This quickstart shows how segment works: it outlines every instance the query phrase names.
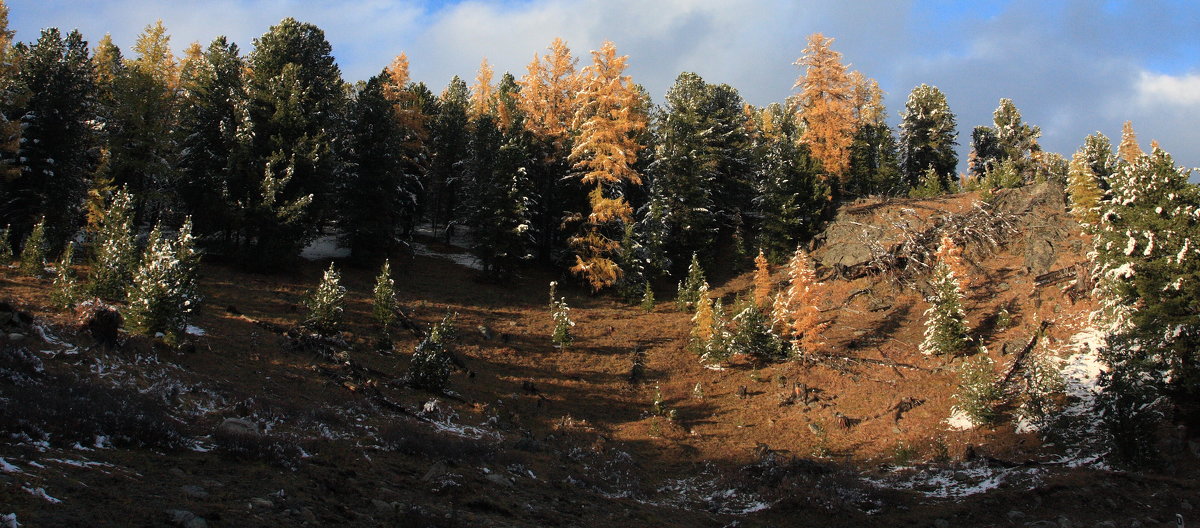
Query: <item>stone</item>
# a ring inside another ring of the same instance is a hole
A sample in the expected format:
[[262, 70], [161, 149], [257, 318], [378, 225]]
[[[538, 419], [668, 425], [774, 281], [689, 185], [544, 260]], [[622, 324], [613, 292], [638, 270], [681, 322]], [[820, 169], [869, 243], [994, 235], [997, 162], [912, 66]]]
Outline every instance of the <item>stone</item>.
[[209, 494], [203, 487], [195, 485], [185, 485], [180, 488], [184, 495], [192, 498], [201, 499], [207, 498]]
[[181, 469], [177, 467], [172, 467], [169, 471], [171, 475], [181, 478], [186, 477], [186, 473]]
[[14, 332], [7, 335], [8, 340], [15, 343], [24, 340], [26, 336], [23, 334]]
[[1011, 522], [1018, 522], [1024, 519], [1025, 515], [1023, 512], [1016, 510], [1009, 510], [1006, 515], [1007, 519]]
[[182, 528], [207, 528], [207, 524], [206, 520], [189, 511], [183, 510], [166, 510], [166, 513], [171, 523]]
[[316, 516], [312, 510], [308, 508], [305, 508], [300, 511], [299, 515], [302, 521], [308, 524], [317, 524], [318, 520]]
[[247, 420], [235, 418], [227, 418], [216, 428], [219, 435], [236, 437], [259, 436], [258, 424]]

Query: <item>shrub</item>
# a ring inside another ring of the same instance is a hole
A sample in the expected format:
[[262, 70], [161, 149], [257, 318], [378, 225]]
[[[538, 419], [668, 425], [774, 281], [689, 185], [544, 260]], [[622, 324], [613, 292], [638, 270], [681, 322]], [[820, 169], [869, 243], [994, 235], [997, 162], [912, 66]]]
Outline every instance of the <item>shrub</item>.
[[1003, 395], [1002, 389], [997, 382], [993, 361], [989, 356], [985, 348], [981, 347], [980, 351], [970, 358], [966, 359], [960, 368], [960, 383], [958, 391], [954, 396], [956, 403], [955, 408], [967, 416], [975, 424], [993, 424], [999, 416], [996, 407]]
[[113, 194], [112, 201], [100, 220], [95, 236], [92, 264], [89, 277], [89, 287], [92, 294], [105, 299], [114, 300], [123, 300], [137, 262], [132, 234], [133, 216], [132, 195], [122, 190], [118, 190]]
[[376, 279], [373, 295], [373, 316], [376, 322], [386, 331], [394, 321], [396, 317], [395, 283], [391, 276], [389, 261], [385, 260]]
[[160, 226], [156, 226], [150, 235], [148, 245], [126, 296], [128, 300], [127, 321], [132, 331], [146, 335], [161, 333], [170, 341], [176, 341], [181, 337], [199, 300], [196, 288], [199, 255], [194, 246], [194, 240], [191, 234], [191, 221], [188, 217], [174, 240], [164, 237]]
[[58, 263], [55, 268], [55, 273], [50, 294], [52, 304], [61, 309], [66, 309], [78, 302], [80, 295], [80, 289], [75, 276], [73, 267], [74, 243], [68, 242]]
[[409, 382], [415, 387], [435, 392], [441, 392], [447, 387], [453, 361], [447, 348], [455, 337], [454, 320], [457, 314], [447, 313], [440, 322], [434, 325], [427, 336], [417, 345], [410, 362], [409, 373]]
[[317, 287], [306, 296], [305, 305], [310, 311], [304, 324], [316, 332], [323, 335], [331, 335], [336, 333], [340, 327], [344, 308], [345, 288], [340, 285], [340, 275], [332, 263], [324, 273], [321, 281]]
[[44, 273], [46, 249], [45, 246], [45, 218], [43, 217], [27, 237], [23, 245], [20, 260], [21, 261], [20, 270], [24, 274], [32, 276], [40, 276]]
[[696, 302], [700, 299], [702, 286], [707, 286], [704, 272], [699, 262], [697, 254], [694, 253], [690, 262], [687, 275], [684, 281], [680, 282], [677, 289], [676, 306], [681, 311], [685, 311], [694, 309]]

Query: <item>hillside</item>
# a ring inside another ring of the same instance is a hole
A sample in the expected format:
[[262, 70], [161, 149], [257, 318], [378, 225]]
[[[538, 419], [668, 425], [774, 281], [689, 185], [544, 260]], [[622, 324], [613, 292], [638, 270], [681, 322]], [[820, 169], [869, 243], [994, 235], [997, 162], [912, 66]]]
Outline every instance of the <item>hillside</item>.
[[[807, 360], [756, 366], [740, 357], [719, 368], [705, 368], [686, 347], [691, 315], [674, 310], [671, 291], [658, 291], [659, 305], [648, 312], [604, 296], [593, 296], [567, 278], [532, 268], [503, 286], [480, 282], [459, 249], [418, 233], [419, 251], [393, 257], [399, 300], [417, 330], [396, 332], [389, 347], [369, 317], [374, 270], [344, 266], [348, 322], [340, 339], [320, 339], [296, 330], [304, 292], [317, 283], [328, 260], [305, 261], [291, 273], [259, 276], [211, 261], [202, 266], [203, 307], [186, 342], [177, 348], [132, 335], [111, 351], [98, 346], [73, 316], [51, 309], [45, 281], [0, 268], [0, 325], [5, 330], [0, 356], [0, 510], [24, 526], [394, 526], [863, 526], [1088, 526], [1107, 520], [1115, 526], [1174, 524], [1176, 513], [1191, 521], [1198, 490], [1195, 458], [1177, 447], [1162, 471], [1142, 474], [1111, 471], [1087, 433], [1093, 418], [1083, 411], [1095, 366], [1087, 351], [1088, 315], [1096, 309], [1087, 282], [1089, 240], [1065, 210], [1062, 188], [1044, 185], [1000, 191], [989, 206], [970, 193], [931, 199], [865, 200], [845, 205], [814, 243], [826, 331], [822, 351]], [[961, 239], [969, 269], [965, 307], [972, 334], [1004, 377], [1029, 347], [1062, 360], [1066, 387], [1048, 435], [1028, 430], [1008, 413], [994, 426], [961, 429], [951, 417], [962, 359], [921, 355], [929, 253], [946, 232]], [[412, 389], [403, 380], [417, 335], [448, 312], [457, 313], [456, 368], [446, 395]], [[574, 346], [553, 348], [546, 291], [558, 279], [576, 322]], [[713, 286], [728, 302], [752, 286], [747, 272]], [[657, 393], [674, 420], [653, 412]], [[644, 362], [644, 375], [630, 378], [635, 362]]]

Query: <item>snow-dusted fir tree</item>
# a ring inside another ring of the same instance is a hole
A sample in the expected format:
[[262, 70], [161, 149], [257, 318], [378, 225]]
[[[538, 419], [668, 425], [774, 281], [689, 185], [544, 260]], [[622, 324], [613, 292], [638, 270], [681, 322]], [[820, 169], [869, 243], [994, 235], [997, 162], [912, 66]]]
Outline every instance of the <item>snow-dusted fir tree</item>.
[[954, 395], [955, 404], [954, 412], [961, 413], [975, 425], [990, 424], [996, 421], [999, 416], [997, 406], [1002, 398], [1003, 393], [994, 370], [994, 362], [988, 354], [986, 348], [981, 347], [980, 351], [962, 364], [959, 371], [959, 389]]
[[11, 229], [11, 225], [7, 225], [4, 229], [0, 231], [0, 265], [8, 266], [11, 263], [15, 255], [10, 241]]
[[109, 300], [122, 300], [137, 261], [134, 248], [133, 233], [133, 199], [131, 194], [122, 189], [114, 192], [109, 205], [104, 212], [95, 235], [95, 242], [89, 278], [89, 288], [92, 294]]
[[168, 340], [177, 340], [184, 332], [191, 316], [199, 302], [196, 286], [199, 254], [194, 247], [189, 217], [174, 240], [165, 236], [160, 225], [151, 231], [145, 251], [127, 292], [127, 322], [131, 331], [147, 335], [163, 334]]
[[1098, 224], [1100, 200], [1104, 196], [1102, 191], [1083, 150], [1075, 152], [1069, 167], [1067, 190], [1069, 194], [1071, 213], [1080, 222], [1089, 226]]
[[960, 353], [968, 343], [966, 318], [962, 303], [963, 295], [958, 277], [955, 271], [956, 247], [951, 239], [944, 237], [939, 247], [936, 264], [930, 281], [933, 291], [932, 295], [927, 299], [930, 305], [925, 314], [925, 336], [919, 350], [925, 354], [947, 355]]
[[691, 310], [700, 298], [700, 291], [702, 287], [707, 288], [707, 282], [697, 254], [693, 253], [686, 278], [678, 284], [676, 302], [677, 308], [682, 311]]
[[61, 309], [69, 308], [79, 300], [80, 290], [73, 268], [75, 242], [68, 242], [60, 258], [55, 267], [55, 272], [50, 294], [52, 303], [57, 307]]
[[20, 261], [21, 261], [20, 269], [23, 274], [34, 276], [41, 276], [44, 271], [46, 251], [45, 230], [45, 219], [43, 218], [33, 228], [31, 232], [26, 238], [22, 248]]
[[391, 276], [390, 263], [386, 258], [376, 279], [373, 291], [373, 319], [386, 331], [396, 317], [395, 283]]
[[346, 290], [340, 283], [340, 274], [331, 262], [329, 267], [324, 273], [322, 279], [317, 288], [309, 293], [305, 300], [305, 306], [310, 310], [305, 323], [309, 328], [323, 335], [331, 335], [336, 333], [341, 325], [344, 309], [344, 301]]
[[1176, 421], [1193, 424], [1200, 410], [1185, 403], [1200, 400], [1200, 310], [1200, 241], [1200, 189], [1188, 181], [1192, 171], [1177, 167], [1170, 155], [1157, 148], [1150, 153], [1120, 163], [1110, 178], [1110, 198], [1103, 203], [1094, 241], [1095, 270], [1102, 307], [1098, 317], [1108, 336], [1099, 356], [1108, 366], [1100, 381], [1104, 390], [1096, 400], [1118, 460], [1134, 463], [1153, 454], [1156, 426], [1175, 402]]
[[779, 338], [771, 329], [772, 324], [769, 315], [756, 302], [744, 300], [735, 305], [735, 314], [732, 320], [733, 327], [729, 342], [729, 355], [737, 354], [746, 355], [757, 363], [765, 363], [785, 358], [785, 348]]
[[410, 361], [409, 376], [409, 383], [416, 387], [435, 392], [442, 392], [447, 386], [453, 362], [448, 347], [454, 337], [454, 320], [458, 314], [447, 313], [440, 322], [434, 325], [427, 336], [418, 344]]
[[552, 343], [558, 348], [568, 348], [573, 342], [572, 329], [575, 325], [574, 321], [570, 318], [570, 310], [566, 302], [565, 297], [558, 297], [556, 292], [557, 284], [556, 280], [550, 283], [550, 296], [549, 307], [553, 323], [553, 328], [551, 336]]

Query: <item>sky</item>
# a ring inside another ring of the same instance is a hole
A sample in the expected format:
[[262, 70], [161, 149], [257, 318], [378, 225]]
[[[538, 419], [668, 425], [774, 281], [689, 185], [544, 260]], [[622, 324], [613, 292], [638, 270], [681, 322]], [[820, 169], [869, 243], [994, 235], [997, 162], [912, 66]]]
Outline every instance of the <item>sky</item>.
[[380, 72], [400, 51], [408, 54], [412, 76], [438, 93], [455, 74], [471, 82], [484, 56], [497, 71], [521, 76], [534, 53], [543, 53], [554, 37], [563, 37], [583, 66], [606, 39], [615, 42], [619, 53], [629, 55], [629, 74], [659, 102], [679, 72], [695, 72], [709, 82], [730, 84], [751, 104], [760, 105], [786, 100], [800, 71], [793, 63], [802, 54], [807, 36], [818, 31], [835, 38], [833, 46], [852, 67], [881, 82], [892, 126], [896, 125], [910, 90], [923, 83], [940, 87], [958, 121], [960, 159], [965, 161], [972, 127], [990, 124], [1000, 98], [1012, 98], [1027, 122], [1042, 127], [1042, 148], [1070, 156], [1090, 133], [1101, 131], [1118, 144], [1123, 121], [1131, 120], [1144, 149], [1155, 138], [1182, 166], [1200, 166], [1200, 7], [1191, 0], [1166, 1], [1056, 0], [961, 1], [951, 0], [508, 0], [491, 2], [440, 0], [202, 0], [8, 0], [11, 27], [19, 41], [35, 41], [41, 28], [79, 29], [92, 44], [107, 32], [126, 51], [146, 26], [161, 18], [178, 53], [193, 40], [206, 44], [218, 35], [226, 35], [248, 53], [255, 38], [287, 15], [323, 28], [346, 81], [363, 80]]

